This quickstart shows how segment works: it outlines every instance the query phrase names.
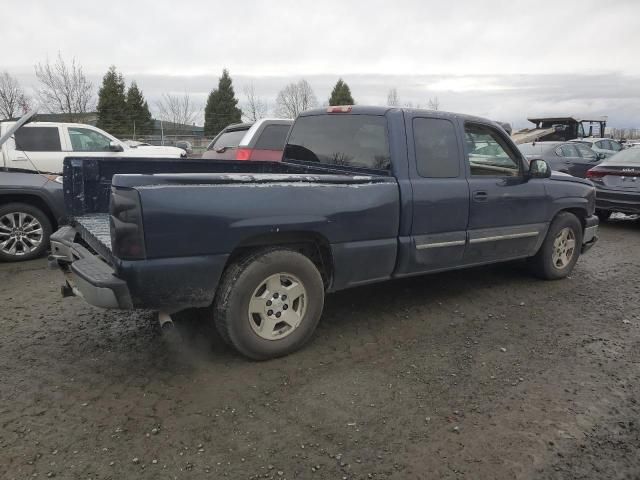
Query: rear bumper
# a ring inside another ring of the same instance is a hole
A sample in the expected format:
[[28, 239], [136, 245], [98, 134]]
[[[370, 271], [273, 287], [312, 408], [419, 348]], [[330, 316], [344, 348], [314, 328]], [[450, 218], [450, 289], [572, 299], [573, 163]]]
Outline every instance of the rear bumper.
[[163, 311], [172, 313], [189, 308], [209, 306], [213, 301], [217, 286], [227, 261], [229, 255], [202, 255], [186, 257], [154, 259], [131, 261], [116, 259], [110, 264], [78, 242], [78, 232], [72, 227], [65, 225], [51, 236], [51, 246], [50, 265], [63, 271], [67, 287], [76, 295], [84, 298], [88, 303], [103, 308], [115, 308], [122, 309], [143, 308]]
[[90, 304], [103, 308], [132, 309], [133, 303], [126, 282], [116, 276], [113, 268], [80, 244], [75, 242], [76, 232], [73, 227], [67, 226], [61, 228], [51, 236], [51, 254], [49, 258], [51, 266], [60, 268], [65, 276], [66, 285], [76, 295], [81, 297]]
[[583, 234], [583, 238], [582, 253], [585, 253], [594, 246], [598, 239], [598, 235], [599, 219], [595, 214], [591, 216], [586, 218], [585, 222], [585, 226]]
[[640, 192], [629, 192], [597, 188], [596, 193], [596, 209], [601, 210], [631, 214], [640, 214]]

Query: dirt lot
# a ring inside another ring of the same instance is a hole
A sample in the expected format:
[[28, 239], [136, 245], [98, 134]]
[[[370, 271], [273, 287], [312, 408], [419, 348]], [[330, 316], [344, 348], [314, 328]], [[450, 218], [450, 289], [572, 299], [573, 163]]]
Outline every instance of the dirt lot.
[[290, 357], [263, 363], [248, 362], [223, 346], [208, 325], [184, 324], [185, 341], [175, 344], [164, 339], [150, 313], [104, 312], [76, 299], [59, 298], [60, 273], [46, 270], [44, 260], [0, 266], [0, 332], [0, 478], [157, 479], [192, 478], [430, 479], [451, 478], [619, 479], [640, 477], [640, 223], [622, 219], [602, 227], [600, 243], [580, 261], [571, 279], [545, 283], [531, 278], [520, 263], [412, 279], [342, 292], [330, 297], [317, 336], [306, 349]]

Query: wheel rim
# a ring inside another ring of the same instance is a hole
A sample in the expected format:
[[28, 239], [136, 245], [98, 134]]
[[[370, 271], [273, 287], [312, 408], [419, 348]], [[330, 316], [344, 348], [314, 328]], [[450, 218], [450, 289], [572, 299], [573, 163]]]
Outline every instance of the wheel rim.
[[43, 240], [43, 229], [41, 224], [33, 215], [23, 212], [11, 212], [0, 217], [0, 251], [5, 254], [15, 256], [21, 256], [29, 254], [38, 248], [41, 244]]
[[260, 337], [267, 340], [277, 340], [287, 337], [299, 326], [303, 319], [306, 311], [306, 290], [302, 282], [294, 275], [287, 273], [278, 273], [268, 277], [260, 283], [253, 293], [249, 303], [248, 314], [249, 323], [256, 334]]
[[555, 268], [558, 269], [564, 269], [569, 265], [575, 253], [576, 243], [574, 231], [570, 227], [566, 227], [557, 234], [554, 240], [553, 247], [552, 261]]

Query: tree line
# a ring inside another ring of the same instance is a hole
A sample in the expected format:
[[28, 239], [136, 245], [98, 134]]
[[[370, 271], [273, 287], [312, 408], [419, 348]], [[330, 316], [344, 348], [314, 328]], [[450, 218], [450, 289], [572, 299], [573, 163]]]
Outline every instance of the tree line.
[[[38, 86], [35, 90], [35, 99], [29, 98], [15, 77], [6, 72], [0, 73], [0, 120], [18, 117], [36, 102], [48, 112], [62, 114], [66, 122], [83, 122], [88, 112], [97, 111], [97, 126], [116, 136], [146, 135], [152, 132], [154, 125], [149, 106], [142, 91], [134, 80], [127, 86], [123, 75], [113, 66], [109, 67], [103, 78], [97, 94], [97, 102], [94, 102], [94, 86], [87, 78], [81, 65], [74, 59], [67, 63], [59, 53], [54, 62], [39, 63], [34, 67]], [[267, 116], [269, 109], [267, 102], [257, 94], [253, 85], [243, 87], [244, 101], [242, 105], [237, 97], [229, 71], [224, 69], [217, 85], [209, 94], [204, 109], [204, 136], [213, 136], [231, 123], [238, 123], [244, 120], [252, 122]], [[165, 122], [165, 131], [169, 134], [193, 124], [202, 108], [192, 100], [190, 93], [183, 94], [163, 93], [156, 103], [157, 117]], [[303, 111], [320, 105], [308, 80], [302, 79], [287, 85], [277, 94], [274, 111], [275, 115], [281, 118], [294, 118]], [[339, 77], [325, 105], [352, 105], [356, 104], [348, 84]], [[387, 106], [400, 106], [397, 89], [392, 88], [387, 95]], [[437, 110], [440, 103], [437, 98], [428, 100], [428, 107]], [[415, 106], [404, 102], [404, 106]]]

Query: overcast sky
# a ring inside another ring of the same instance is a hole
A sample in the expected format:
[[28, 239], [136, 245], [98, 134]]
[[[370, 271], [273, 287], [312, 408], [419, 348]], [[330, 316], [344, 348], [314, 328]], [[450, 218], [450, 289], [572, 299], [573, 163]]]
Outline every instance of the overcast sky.
[[527, 115], [549, 113], [609, 115], [611, 126], [640, 126], [640, 61], [640, 0], [550, 1], [423, 0], [365, 1], [302, 0], [182, 1], [66, 1], [3, 0], [0, 33], [0, 68], [16, 75], [28, 90], [36, 85], [32, 66], [60, 53], [67, 59], [75, 57], [98, 86], [107, 67], [114, 63], [128, 81], [137, 80], [152, 107], [162, 92], [188, 92], [202, 104], [224, 67], [230, 70], [238, 96], [242, 100], [242, 85], [253, 83], [257, 92], [272, 104], [283, 85], [303, 77], [310, 82], [321, 104], [340, 75], [347, 81], [358, 104], [385, 104], [388, 90], [396, 86], [402, 102], [425, 105], [430, 97], [438, 96], [442, 109], [481, 115], [525, 126]]

